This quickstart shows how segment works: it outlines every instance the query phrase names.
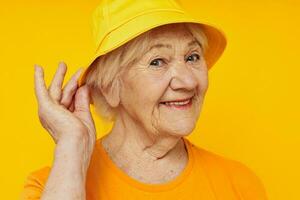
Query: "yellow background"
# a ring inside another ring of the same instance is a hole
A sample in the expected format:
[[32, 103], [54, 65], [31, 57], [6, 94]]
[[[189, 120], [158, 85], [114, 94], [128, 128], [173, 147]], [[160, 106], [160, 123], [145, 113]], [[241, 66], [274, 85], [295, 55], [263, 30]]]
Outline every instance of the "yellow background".
[[[182, 4], [196, 16], [206, 16], [224, 30], [228, 39], [228, 46], [221, 58], [209, 73], [210, 84], [197, 128], [189, 137], [194, 143], [220, 154], [241, 161], [254, 170], [264, 183], [271, 200], [295, 200], [300, 199], [299, 186], [300, 170], [300, 125], [300, 97], [299, 83], [300, 75], [300, 38], [299, 1], [294, 0], [218, 0], [200, 1], [184, 0]], [[28, 0], [2, 1], [0, 9], [0, 55], [1, 61], [0, 82], [0, 121], [1, 125], [0, 152], [1, 165], [0, 176], [0, 199], [18, 199], [25, 178], [29, 172], [51, 164], [52, 160], [54, 145], [48, 134], [40, 125], [37, 114], [37, 107], [33, 86], [33, 64], [38, 63], [44, 67], [46, 80], [48, 85], [60, 60], [64, 60], [68, 65], [67, 79], [80, 67], [86, 63], [93, 50], [90, 26], [91, 13], [98, 1], [68, 0], [62, 1], [54, 0], [48, 1]], [[99, 137], [107, 132], [111, 126], [95, 118]]]

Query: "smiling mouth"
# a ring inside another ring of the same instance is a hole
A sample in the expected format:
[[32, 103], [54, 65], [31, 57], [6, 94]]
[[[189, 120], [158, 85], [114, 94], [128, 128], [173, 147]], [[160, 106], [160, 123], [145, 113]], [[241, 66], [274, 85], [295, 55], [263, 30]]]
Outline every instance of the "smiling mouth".
[[184, 101], [172, 102], [161, 102], [160, 105], [162, 105], [168, 108], [178, 109], [183, 110], [187, 109], [191, 107], [193, 101], [193, 97], [191, 97], [191, 98]]

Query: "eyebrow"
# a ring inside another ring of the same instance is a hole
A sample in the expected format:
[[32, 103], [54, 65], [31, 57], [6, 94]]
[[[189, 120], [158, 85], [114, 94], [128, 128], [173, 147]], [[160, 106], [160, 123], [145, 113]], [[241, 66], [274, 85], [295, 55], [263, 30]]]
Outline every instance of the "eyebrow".
[[[148, 50], [148, 52], [152, 50], [152, 49], [159, 48], [166, 48], [171, 49], [172, 47], [173, 46], [169, 44], [165, 44], [159, 43], [158, 44], [152, 45]], [[193, 40], [189, 42], [187, 46], [189, 47], [195, 45], [199, 45], [201, 49], [202, 47], [201, 43], [197, 40]]]
[[189, 42], [187, 46], [189, 47], [195, 45], [195, 44], [200, 46], [201, 50], [203, 48], [202, 44], [197, 40], [193, 40]]

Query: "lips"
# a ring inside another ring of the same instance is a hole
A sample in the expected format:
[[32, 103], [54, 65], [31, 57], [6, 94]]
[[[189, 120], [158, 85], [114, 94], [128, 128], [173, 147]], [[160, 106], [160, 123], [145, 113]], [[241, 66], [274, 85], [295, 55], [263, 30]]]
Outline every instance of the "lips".
[[171, 105], [172, 104], [176, 104], [174, 103], [179, 104], [184, 102], [188, 102], [187, 103], [193, 100], [192, 99], [193, 95], [192, 97], [181, 99], [166, 101], [160, 102], [160, 104]]

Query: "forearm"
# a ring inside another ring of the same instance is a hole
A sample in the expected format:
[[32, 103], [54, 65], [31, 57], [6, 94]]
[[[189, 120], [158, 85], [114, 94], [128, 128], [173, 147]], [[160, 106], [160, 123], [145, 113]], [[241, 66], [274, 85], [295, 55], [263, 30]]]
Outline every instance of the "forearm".
[[41, 199], [44, 200], [85, 200], [85, 188], [86, 174], [89, 163], [90, 157], [90, 153], [87, 149], [85, 145], [80, 142], [69, 142], [67, 146], [66, 144], [62, 145], [58, 144], [56, 147], [55, 152], [54, 162], [50, 173]]

